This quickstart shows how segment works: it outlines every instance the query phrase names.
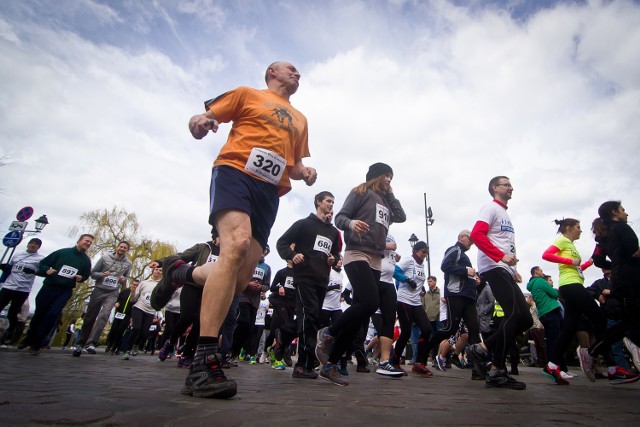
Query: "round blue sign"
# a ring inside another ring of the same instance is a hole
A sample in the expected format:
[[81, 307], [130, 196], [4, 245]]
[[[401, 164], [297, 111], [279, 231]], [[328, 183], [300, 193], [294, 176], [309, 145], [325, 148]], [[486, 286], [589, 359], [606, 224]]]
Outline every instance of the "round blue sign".
[[16, 218], [19, 221], [27, 221], [33, 215], [34, 211], [32, 207], [28, 206], [23, 208], [17, 213]]
[[11, 248], [16, 246], [21, 242], [22, 238], [22, 232], [15, 230], [6, 234], [3, 239], [3, 244], [7, 247]]

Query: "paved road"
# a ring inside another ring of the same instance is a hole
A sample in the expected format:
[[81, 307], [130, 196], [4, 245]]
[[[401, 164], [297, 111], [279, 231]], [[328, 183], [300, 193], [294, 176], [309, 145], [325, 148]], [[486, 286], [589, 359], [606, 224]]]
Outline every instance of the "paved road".
[[635, 425], [640, 419], [640, 383], [612, 387], [605, 379], [590, 384], [582, 375], [573, 380], [571, 386], [558, 386], [545, 379], [535, 368], [522, 368], [520, 378], [528, 384], [525, 391], [485, 389], [483, 382], [469, 380], [470, 371], [455, 368], [428, 379], [411, 376], [398, 379], [385, 378], [374, 374], [351, 373], [349, 387], [338, 387], [322, 380], [293, 380], [290, 369], [276, 372], [266, 365], [249, 365], [245, 363], [228, 371], [228, 376], [238, 381], [239, 394], [231, 400], [199, 399], [181, 395], [179, 391], [187, 371], [177, 368], [174, 361], [158, 362], [155, 357], [140, 355], [128, 361], [102, 353], [73, 358], [69, 351], [43, 350], [37, 357], [11, 348], [0, 350], [0, 425], [97, 426], [118, 426], [125, 425], [148, 426], [179, 425], [183, 426], [298, 425], [344, 426], [349, 425], [546, 425], [587, 425], [592, 426]]

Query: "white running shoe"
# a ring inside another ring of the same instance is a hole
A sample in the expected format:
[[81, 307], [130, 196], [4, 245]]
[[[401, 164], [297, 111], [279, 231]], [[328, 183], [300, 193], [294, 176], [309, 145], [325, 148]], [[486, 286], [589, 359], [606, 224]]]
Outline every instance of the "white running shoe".
[[577, 347], [577, 355], [580, 362], [580, 365], [585, 375], [591, 382], [595, 382], [596, 380], [595, 374], [593, 368], [593, 358], [590, 356], [587, 348]]
[[624, 336], [623, 341], [625, 346], [628, 351], [632, 357], [633, 363], [639, 373], [640, 371], [640, 348], [632, 341], [628, 338]]
[[567, 371], [568, 372], [562, 371], [561, 372], [561, 377], [566, 380], [574, 378], [577, 375], [572, 374]]

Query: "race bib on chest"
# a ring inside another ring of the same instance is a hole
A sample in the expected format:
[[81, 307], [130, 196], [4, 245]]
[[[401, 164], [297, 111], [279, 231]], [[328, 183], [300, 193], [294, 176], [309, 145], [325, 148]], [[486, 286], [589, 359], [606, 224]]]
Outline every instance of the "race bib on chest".
[[78, 272], [78, 269], [67, 265], [63, 265], [60, 269], [57, 275], [67, 278], [75, 278]]
[[327, 255], [329, 255], [330, 251], [332, 247], [332, 241], [328, 238], [324, 236], [318, 235], [317, 235], [313, 250], [319, 251]]
[[148, 302], [146, 303], [150, 302], [150, 298], [151, 294], [152, 293], [148, 292], [143, 295], [144, 301]]
[[218, 255], [216, 255], [210, 254], [207, 260], [207, 262], [216, 262], [218, 258]]
[[103, 283], [104, 285], [109, 287], [114, 288], [118, 287], [119, 283], [118, 282], [118, 278], [114, 276], [106, 276], [108, 277], [104, 278]]
[[284, 158], [269, 150], [262, 148], [254, 147], [251, 152], [248, 160], [245, 166], [245, 170], [251, 174], [264, 180], [272, 184], [276, 185], [280, 182], [286, 166], [286, 162]]
[[256, 268], [253, 275], [253, 278], [261, 281], [264, 279], [265, 271], [259, 268]]
[[380, 204], [376, 204], [376, 222], [383, 225], [384, 227], [388, 229], [390, 220], [390, 213], [389, 209], [385, 206]]
[[293, 277], [291, 276], [287, 276], [285, 280], [284, 288], [294, 289], [293, 282]]
[[13, 272], [22, 272], [24, 269], [25, 265], [23, 264], [14, 264], [11, 270]]
[[116, 312], [114, 318], [117, 319], [121, 320], [125, 318], [125, 313], [121, 313], [117, 312], [117, 314]]

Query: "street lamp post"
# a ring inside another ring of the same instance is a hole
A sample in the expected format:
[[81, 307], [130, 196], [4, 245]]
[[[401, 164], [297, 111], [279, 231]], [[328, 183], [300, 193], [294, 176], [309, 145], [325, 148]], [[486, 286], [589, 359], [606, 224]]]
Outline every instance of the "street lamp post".
[[49, 223], [45, 214], [35, 220], [35, 230], [30, 230], [26, 229], [28, 223], [26, 221], [30, 217], [34, 210], [28, 206], [19, 211], [16, 217], [19, 221], [14, 221], [9, 228], [10, 231], [3, 240], [3, 244], [7, 247], [0, 261], [0, 263], [4, 263], [4, 260], [8, 253], [10, 253], [5, 263], [9, 263], [15, 251], [15, 247], [19, 245], [25, 235], [34, 235], [42, 232]]
[[426, 230], [426, 239], [427, 247], [429, 248], [429, 252], [427, 256], [428, 277], [431, 276], [430, 265], [430, 252], [431, 250], [429, 240], [429, 227], [432, 226], [435, 220], [433, 217], [433, 213], [431, 207], [428, 207], [427, 202], [426, 193], [424, 193], [425, 220]]

